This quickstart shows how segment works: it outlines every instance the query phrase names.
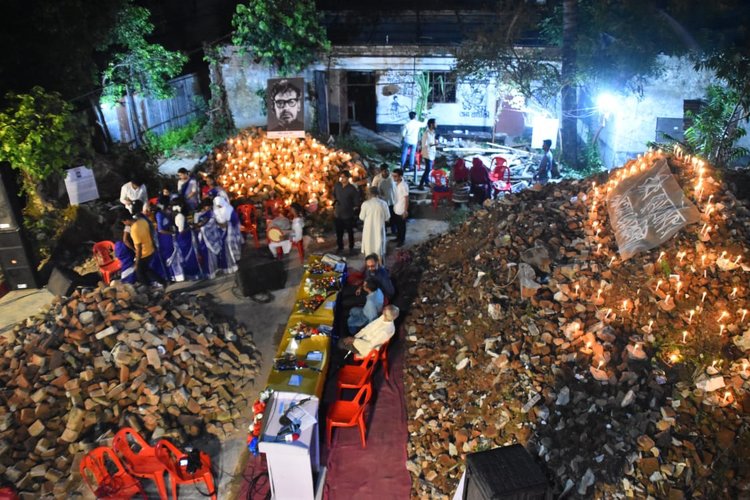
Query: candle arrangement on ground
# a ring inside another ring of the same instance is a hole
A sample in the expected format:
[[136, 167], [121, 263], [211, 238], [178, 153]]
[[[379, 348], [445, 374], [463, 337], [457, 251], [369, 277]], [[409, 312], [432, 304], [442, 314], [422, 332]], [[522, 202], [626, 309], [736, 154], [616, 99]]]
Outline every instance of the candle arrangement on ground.
[[279, 198], [287, 205], [298, 202], [311, 208], [330, 209], [333, 205], [333, 187], [341, 170], [349, 170], [354, 180], [366, 178], [366, 172], [363, 166], [352, 158], [349, 153], [330, 149], [308, 135], [303, 139], [288, 138], [280, 139], [268, 139], [264, 130], [258, 128], [249, 128], [242, 131], [213, 153], [210, 161], [214, 171], [218, 173], [218, 181], [233, 198]]
[[[406, 324], [408, 345], [406, 379], [410, 437], [408, 468], [413, 473], [414, 497], [446, 498], [454, 493], [466, 453], [516, 442], [526, 444], [546, 465], [557, 492], [577, 497], [740, 497], [749, 493], [750, 471], [744, 464], [748, 441], [750, 324], [747, 287], [748, 209], [723, 187], [707, 163], [677, 151], [650, 151], [609, 174], [607, 182], [571, 181], [510, 195], [474, 215], [461, 228], [415, 249], [412, 264], [423, 274]], [[615, 235], [650, 240], [639, 218], [629, 216], [619, 193], [637, 184], [647, 204], [660, 204], [648, 214], [648, 223], [668, 236], [625, 257]], [[673, 176], [679, 188], [669, 196], [683, 196], [687, 201], [670, 212], [664, 188]], [[662, 180], [653, 184], [649, 174], [660, 175]], [[612, 210], [621, 218], [613, 225]]]

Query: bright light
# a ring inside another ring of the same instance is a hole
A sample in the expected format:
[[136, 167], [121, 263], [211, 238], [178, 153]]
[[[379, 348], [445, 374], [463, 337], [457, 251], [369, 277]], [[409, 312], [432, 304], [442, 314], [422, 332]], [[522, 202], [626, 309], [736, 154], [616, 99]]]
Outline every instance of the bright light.
[[618, 108], [618, 98], [614, 95], [606, 92], [601, 94], [597, 97], [596, 102], [598, 108], [601, 113], [608, 115], [616, 112]]

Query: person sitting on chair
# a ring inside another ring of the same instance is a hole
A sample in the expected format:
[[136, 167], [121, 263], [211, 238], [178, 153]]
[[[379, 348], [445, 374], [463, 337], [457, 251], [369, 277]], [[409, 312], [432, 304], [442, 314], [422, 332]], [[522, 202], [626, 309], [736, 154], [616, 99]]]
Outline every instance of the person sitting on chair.
[[374, 349], [378, 349], [395, 334], [395, 326], [394, 321], [399, 317], [399, 308], [394, 305], [384, 306], [382, 315], [370, 323], [352, 337], [341, 338], [338, 343], [338, 347], [343, 350], [358, 354], [360, 356], [366, 356]]
[[[300, 204], [295, 202], [288, 208], [292, 219], [291, 225], [287, 216], [280, 215], [273, 219], [269, 225], [268, 233], [270, 242], [268, 246], [273, 255], [280, 258], [280, 250], [284, 254], [288, 254], [294, 244], [302, 240], [303, 236], [304, 220], [303, 216], [304, 210]], [[274, 228], [278, 228], [278, 232], [271, 231]]]
[[366, 325], [377, 318], [383, 309], [384, 301], [384, 297], [382, 292], [378, 287], [377, 281], [373, 278], [367, 278], [363, 285], [363, 290], [367, 293], [365, 307], [355, 307], [350, 310], [347, 322], [348, 329], [350, 334], [354, 334]]
[[474, 197], [474, 201], [481, 204], [490, 197], [490, 192], [491, 182], [488, 170], [484, 165], [480, 158], [475, 157], [472, 161], [472, 166], [469, 173], [471, 184], [471, 193]]

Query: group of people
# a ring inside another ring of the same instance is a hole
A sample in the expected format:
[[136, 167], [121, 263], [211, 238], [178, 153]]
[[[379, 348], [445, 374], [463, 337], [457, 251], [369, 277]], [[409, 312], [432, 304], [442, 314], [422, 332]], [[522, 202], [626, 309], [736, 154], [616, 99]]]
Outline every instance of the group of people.
[[401, 169], [396, 169], [391, 173], [387, 164], [383, 164], [367, 187], [367, 200], [360, 204], [360, 192], [348, 171], [342, 171], [334, 188], [334, 218], [338, 252], [344, 251], [344, 234], [348, 234], [348, 246], [351, 253], [355, 245], [354, 230], [356, 223], [356, 211], [359, 206], [359, 218], [363, 223], [361, 251], [365, 255], [376, 254], [381, 260], [385, 258], [386, 248], [386, 227], [390, 226], [397, 247], [404, 246], [406, 234], [406, 222], [409, 206], [409, 188]]
[[396, 306], [387, 302], [391, 301], [396, 293], [389, 274], [376, 254], [368, 254], [365, 259], [365, 270], [359, 278], [360, 284], [347, 284], [342, 291], [340, 305], [342, 309], [341, 317], [346, 319], [345, 328], [342, 323], [340, 330], [343, 334], [338, 345], [341, 350], [355, 353], [361, 356], [366, 356], [372, 349], [378, 349], [394, 335], [395, 329], [394, 321], [398, 318], [399, 310]]
[[212, 278], [221, 273], [232, 273], [237, 270], [244, 241], [239, 217], [229, 201], [228, 194], [210, 177], [206, 177], [203, 187], [186, 169], [179, 169], [176, 192], [165, 187], [159, 196], [149, 200], [146, 187], [138, 178], [131, 178], [129, 182], [122, 186], [116, 222], [122, 225], [122, 231], [116, 229], [115, 256], [121, 263], [121, 280], [125, 282], [138, 282], [161, 288], [171, 281], [175, 282], [193, 279]]

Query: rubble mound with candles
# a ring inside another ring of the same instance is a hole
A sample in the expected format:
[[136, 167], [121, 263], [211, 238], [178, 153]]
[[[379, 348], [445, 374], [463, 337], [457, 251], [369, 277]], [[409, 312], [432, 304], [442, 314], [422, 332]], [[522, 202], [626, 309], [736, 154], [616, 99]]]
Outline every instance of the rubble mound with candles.
[[107, 442], [120, 427], [131, 426], [153, 443], [163, 436], [181, 444], [205, 431], [222, 439], [237, 430], [234, 423], [242, 417], [238, 404], [250, 389], [258, 368], [257, 353], [249, 334], [244, 329], [210, 314], [211, 304], [206, 298], [184, 294], [149, 295], [145, 288], [124, 284], [116, 284], [82, 292], [75, 291], [69, 299], [58, 300], [47, 309], [0, 335], [0, 482], [11, 482], [21, 493], [23, 498], [63, 498], [84, 453]]
[[[416, 248], [413, 263], [422, 273], [416, 299], [405, 322], [407, 330], [406, 384], [410, 434], [407, 466], [413, 477], [413, 497], [448, 498], [455, 492], [466, 454], [518, 442], [526, 445], [546, 472], [556, 493], [579, 498], [735, 498], [750, 495], [750, 397], [749, 368], [750, 331], [747, 248], [750, 213], [721, 183], [710, 166], [677, 150], [674, 154], [653, 151], [613, 172], [603, 186], [588, 181], [568, 181], [512, 195], [475, 213], [461, 228]], [[632, 176], [649, 170], [664, 158], [697, 218], [658, 246], [622, 261], [609, 216], [608, 193]]]
[[366, 170], [358, 160], [350, 154], [339, 150], [330, 149], [309, 135], [302, 139], [291, 138], [268, 139], [263, 129], [250, 128], [244, 130], [236, 137], [228, 140], [212, 157], [213, 168], [218, 174], [218, 182], [235, 198], [282, 199], [286, 206], [296, 201], [311, 211], [330, 209], [333, 205], [333, 187], [341, 170], [349, 170], [354, 180], [366, 178]]

